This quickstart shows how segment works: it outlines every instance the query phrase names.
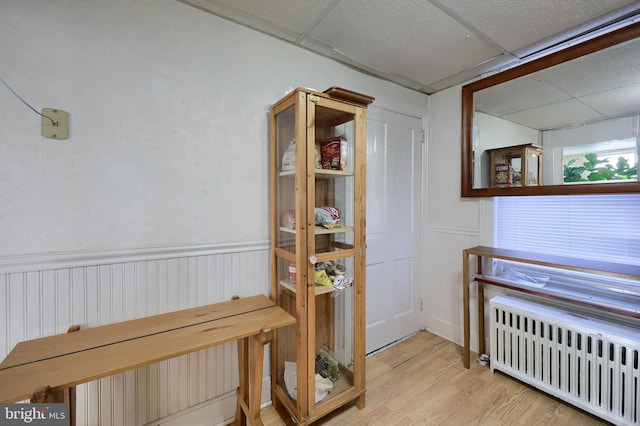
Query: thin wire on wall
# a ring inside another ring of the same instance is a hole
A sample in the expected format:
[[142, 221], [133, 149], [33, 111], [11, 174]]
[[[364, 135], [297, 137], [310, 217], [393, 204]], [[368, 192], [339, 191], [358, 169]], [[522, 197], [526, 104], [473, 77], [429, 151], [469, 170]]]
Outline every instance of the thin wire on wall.
[[1, 77], [0, 76], [0, 81], [7, 87], [9, 91], [19, 99], [27, 106], [33, 111], [37, 114], [50, 120], [55, 127], [58, 123], [50, 117], [39, 112], [27, 102], [9, 86], [7, 82]]

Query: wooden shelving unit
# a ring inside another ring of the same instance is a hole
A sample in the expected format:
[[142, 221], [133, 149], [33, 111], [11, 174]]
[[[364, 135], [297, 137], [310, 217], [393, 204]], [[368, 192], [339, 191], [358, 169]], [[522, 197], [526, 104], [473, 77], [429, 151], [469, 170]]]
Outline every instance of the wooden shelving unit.
[[[297, 319], [295, 325], [278, 330], [271, 345], [272, 399], [275, 407], [300, 425], [310, 424], [353, 400], [360, 409], [365, 405], [365, 213], [366, 104], [299, 87], [271, 107], [270, 127], [271, 211], [271, 298]], [[347, 141], [340, 153], [340, 169], [318, 169], [316, 155], [323, 140], [342, 135]], [[339, 374], [326, 394], [316, 391], [316, 373], [324, 371], [316, 368], [318, 350], [332, 359]], [[315, 284], [316, 269], [330, 268], [337, 264], [346, 271], [343, 276], [352, 280], [352, 285], [337, 293], [332, 286]], [[329, 229], [316, 223], [315, 210], [322, 207], [338, 208], [340, 228]], [[332, 94], [341, 95], [341, 91], [332, 90]]]

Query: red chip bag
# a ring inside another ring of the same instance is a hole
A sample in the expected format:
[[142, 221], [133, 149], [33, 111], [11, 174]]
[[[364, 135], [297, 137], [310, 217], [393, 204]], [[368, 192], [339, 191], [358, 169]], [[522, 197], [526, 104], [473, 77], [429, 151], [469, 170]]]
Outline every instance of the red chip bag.
[[321, 163], [323, 169], [336, 170], [346, 170], [347, 156], [347, 139], [343, 136], [335, 136], [323, 140], [321, 144]]

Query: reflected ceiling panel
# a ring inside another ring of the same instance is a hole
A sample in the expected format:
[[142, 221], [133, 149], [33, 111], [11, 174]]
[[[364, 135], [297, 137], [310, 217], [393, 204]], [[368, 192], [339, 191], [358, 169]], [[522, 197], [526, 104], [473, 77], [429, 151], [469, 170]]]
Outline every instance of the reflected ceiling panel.
[[570, 126], [577, 124], [630, 115], [640, 114], [640, 40], [632, 40], [623, 44], [558, 65], [545, 70], [474, 93], [474, 107], [480, 111], [540, 130], [545, 130]]

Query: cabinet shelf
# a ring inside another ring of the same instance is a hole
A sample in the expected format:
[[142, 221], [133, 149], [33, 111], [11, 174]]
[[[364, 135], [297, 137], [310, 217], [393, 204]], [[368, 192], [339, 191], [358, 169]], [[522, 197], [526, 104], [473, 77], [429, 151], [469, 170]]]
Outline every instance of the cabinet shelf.
[[333, 389], [330, 390], [328, 395], [324, 399], [319, 402], [319, 404], [327, 403], [331, 401], [332, 399], [337, 397], [348, 390], [353, 387], [353, 376], [349, 370], [344, 366], [340, 364], [338, 367], [340, 372], [340, 377], [337, 381], [333, 383]]
[[[334, 288], [330, 286], [326, 286], [315, 284], [315, 294], [316, 296], [324, 294], [332, 293]], [[282, 279], [284, 280], [280, 280], [280, 284], [285, 288], [291, 292], [296, 293], [295, 282], [287, 279]]]
[[[354, 232], [354, 228], [351, 226], [345, 226], [340, 228], [328, 229], [321, 226], [314, 226], [316, 236], [317, 235], [330, 234], [334, 234], [348, 232]], [[296, 231], [297, 230], [285, 227], [280, 227], [281, 231], [293, 234], [296, 234]]]
[[316, 178], [334, 178], [345, 177], [354, 176], [353, 172], [347, 171], [332, 170], [322, 169], [317, 169], [315, 172]]
[[[331, 179], [343, 177], [349, 177], [354, 176], [354, 173], [350, 171], [331, 170], [325, 169], [315, 169], [315, 174], [316, 178], [320, 178]], [[281, 171], [278, 176], [285, 177], [295, 177], [295, 170], [289, 171]]]

